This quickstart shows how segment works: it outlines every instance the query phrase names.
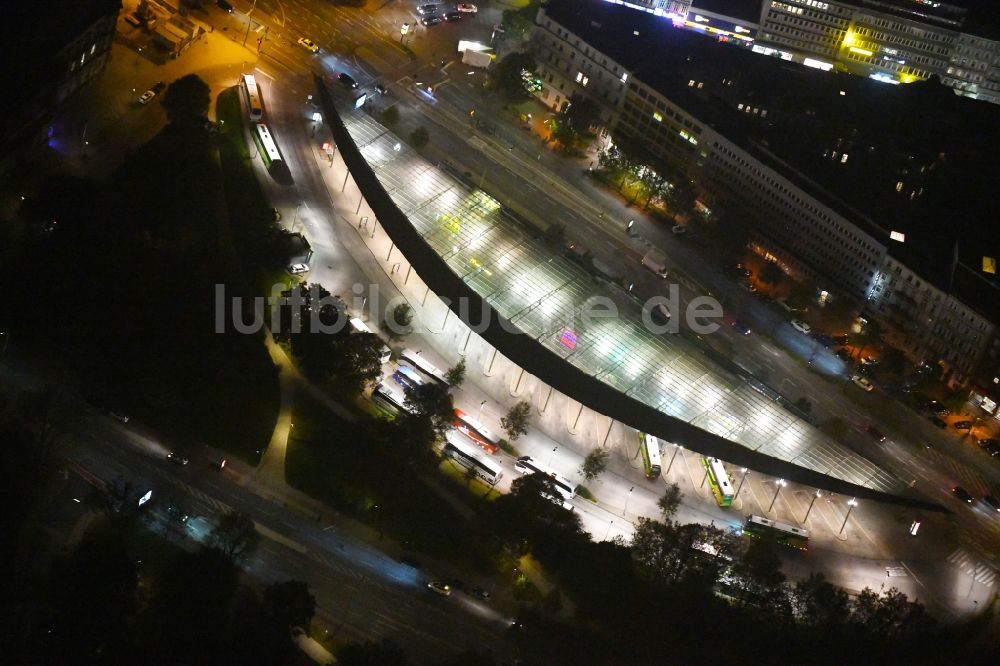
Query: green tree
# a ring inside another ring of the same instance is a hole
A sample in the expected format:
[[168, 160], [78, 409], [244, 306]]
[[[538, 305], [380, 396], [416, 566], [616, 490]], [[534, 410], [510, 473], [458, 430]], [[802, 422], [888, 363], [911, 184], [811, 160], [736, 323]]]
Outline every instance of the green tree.
[[210, 104], [210, 89], [207, 83], [195, 74], [189, 74], [174, 81], [167, 88], [163, 97], [162, 103], [170, 123], [178, 125], [199, 125], [205, 120]]
[[527, 5], [518, 9], [505, 9], [502, 13], [502, 22], [505, 28], [504, 38], [519, 40], [533, 28], [539, 5], [539, 0], [531, 0]]
[[592, 450], [585, 458], [582, 464], [580, 472], [587, 482], [591, 481], [595, 479], [604, 472], [607, 466], [609, 455], [604, 448]]
[[427, 145], [430, 139], [430, 135], [425, 127], [419, 126], [410, 133], [410, 142], [413, 147], [418, 149]]
[[403, 302], [398, 304], [390, 311], [386, 313], [385, 322], [385, 329], [389, 337], [394, 340], [400, 340], [410, 333], [414, 314], [411, 306], [407, 303]]
[[455, 366], [453, 366], [446, 372], [445, 379], [451, 387], [460, 388], [464, 380], [466, 372], [466, 366], [465, 359], [461, 358]]
[[524, 401], [520, 401], [513, 406], [501, 420], [501, 426], [507, 435], [510, 441], [515, 441], [522, 435], [528, 433], [528, 421], [530, 414], [530, 404]]
[[657, 500], [657, 504], [662, 516], [664, 522], [670, 521], [675, 514], [681, 503], [683, 498], [683, 494], [677, 483], [669, 483], [666, 487], [663, 496]]
[[793, 609], [796, 619], [803, 624], [828, 628], [845, 625], [850, 617], [850, 598], [845, 590], [834, 586], [827, 581], [822, 573], [812, 573], [808, 578], [797, 582], [790, 591]]
[[386, 108], [381, 112], [380, 117], [382, 124], [388, 127], [393, 127], [399, 122], [400, 116], [399, 111], [396, 105], [393, 105]]
[[351, 332], [348, 336], [332, 338], [330, 348], [331, 360], [328, 366], [328, 381], [335, 386], [346, 395], [357, 395], [381, 376], [382, 365], [381, 360], [384, 344], [381, 338], [372, 333], [360, 332]]
[[283, 628], [295, 626], [307, 628], [315, 612], [315, 598], [309, 591], [307, 583], [294, 580], [289, 580], [278, 583], [274, 583], [265, 588], [262, 601], [263, 610], [268, 619]]
[[233, 563], [237, 563], [248, 557], [259, 541], [259, 536], [255, 528], [254, 521], [245, 514], [233, 510], [226, 513], [209, 535], [209, 544], [217, 549]]
[[536, 67], [536, 63], [533, 55], [525, 52], [515, 52], [506, 56], [487, 70], [488, 87], [498, 93], [501, 97], [510, 102], [516, 102], [528, 99], [528, 93], [525, 82], [525, 73], [533, 77]]

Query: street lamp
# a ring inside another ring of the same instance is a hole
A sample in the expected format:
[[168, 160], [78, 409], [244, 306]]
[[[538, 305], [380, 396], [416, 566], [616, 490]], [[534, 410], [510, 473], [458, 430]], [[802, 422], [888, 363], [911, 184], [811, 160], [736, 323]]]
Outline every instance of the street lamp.
[[765, 513], [770, 513], [770, 512], [774, 505], [782, 487], [786, 486], [786, 482], [782, 479], [779, 479], [776, 484], [776, 491], [773, 497], [768, 509]]
[[744, 467], [742, 470], [742, 476], [736, 492], [734, 495], [733, 500], [734, 501], [737, 499], [743, 484], [749, 474], [748, 468]]
[[821, 492], [817, 489], [810, 503], [802, 523], [804, 523], [807, 521], [814, 504], [816, 500], [821, 496]]
[[623, 516], [625, 516], [627, 511], [627, 507], [632, 494], [634, 490], [634, 486], [632, 486], [629, 490], [628, 496], [627, 496], [623, 511]]
[[484, 407], [487, 403], [488, 401], [487, 400], [483, 400], [480, 404], [479, 409], [477, 413], [477, 421], [481, 420], [481, 415]]
[[675, 449], [664, 475], [665, 476], [669, 475], [672, 466], [677, 455], [679, 450], [683, 448], [680, 444], [674, 443]]
[[401, 37], [400, 42], [402, 44], [405, 37], [409, 32], [410, 27], [409, 23], [403, 23], [400, 29], [400, 33]]
[[613, 526], [614, 521], [615, 520], [611, 519], [608, 526], [604, 540], [607, 541], [611, 530], [612, 525]]
[[842, 534], [846, 526], [846, 524], [850, 516], [852, 510], [857, 504], [856, 498], [852, 498], [852, 499], [848, 501], [848, 511], [842, 524], [839, 534]]

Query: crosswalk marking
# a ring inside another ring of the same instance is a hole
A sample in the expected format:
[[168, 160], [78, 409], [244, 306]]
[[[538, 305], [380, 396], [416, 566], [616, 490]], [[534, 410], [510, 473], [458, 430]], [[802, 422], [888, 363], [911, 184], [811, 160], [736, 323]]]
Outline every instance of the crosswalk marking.
[[953, 564], [976, 581], [987, 586], [993, 586], [997, 580], [997, 574], [996, 569], [988, 564], [983, 563], [962, 548], [954, 550], [946, 559]]

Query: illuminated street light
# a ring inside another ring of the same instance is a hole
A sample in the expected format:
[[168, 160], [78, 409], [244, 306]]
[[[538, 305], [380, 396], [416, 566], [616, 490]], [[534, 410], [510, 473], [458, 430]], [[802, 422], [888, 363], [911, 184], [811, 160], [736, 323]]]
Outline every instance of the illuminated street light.
[[630, 487], [628, 495], [623, 509], [623, 514], [621, 515], [625, 516], [627, 511], [627, 507], [632, 494], [634, 490], [634, 486]]
[[734, 503], [738, 497], [743, 484], [749, 474], [749, 469], [745, 467], [742, 470], [742, 476], [739, 484], [733, 498]]
[[674, 443], [675, 449], [664, 475], [669, 475], [669, 473], [679, 450], [683, 447], [678, 444]]
[[782, 479], [779, 479], [776, 484], [776, 491], [773, 497], [768, 509], [765, 513], [770, 513], [770, 512], [774, 505], [782, 487], [786, 486], [786, 482]]
[[839, 533], [842, 534], [846, 526], [846, 524], [851, 514], [852, 509], [857, 505], [856, 497], [848, 501], [848, 510]]
[[487, 403], [488, 401], [486, 400], [482, 400], [477, 415], [477, 421], [481, 419], [482, 412], [484, 407]]

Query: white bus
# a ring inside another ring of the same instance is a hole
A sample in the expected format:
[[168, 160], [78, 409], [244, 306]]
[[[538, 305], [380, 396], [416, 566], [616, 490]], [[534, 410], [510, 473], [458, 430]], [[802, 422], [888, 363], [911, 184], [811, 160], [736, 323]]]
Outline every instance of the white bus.
[[282, 162], [281, 155], [266, 124], [257, 122], [255, 136], [260, 155], [266, 167], [270, 167], [273, 163]]
[[[349, 321], [351, 325], [357, 332], [375, 334], [360, 318], [352, 317]], [[391, 350], [387, 345], [383, 344], [379, 360], [383, 364], [387, 363], [390, 359], [391, 355]]]
[[405, 395], [401, 389], [390, 383], [380, 383], [374, 390], [372, 394], [372, 401], [382, 405], [397, 414], [405, 412], [410, 412], [405, 403]]
[[399, 358], [404, 361], [410, 364], [429, 379], [438, 383], [445, 387], [448, 387], [448, 383], [442, 371], [422, 357], [421, 352], [410, 349], [404, 349]]
[[491, 485], [495, 485], [502, 476], [502, 469], [498, 463], [480, 456], [476, 450], [454, 437], [450, 434], [443, 449], [444, 454], [453, 459], [459, 464], [468, 469], [475, 469], [477, 476]]
[[515, 470], [522, 474], [540, 473], [545, 474], [552, 478], [556, 489], [566, 501], [573, 499], [576, 494], [576, 486], [568, 479], [560, 475], [528, 456], [523, 456], [518, 458], [514, 464]]
[[250, 74], [244, 74], [242, 80], [242, 85], [245, 96], [249, 117], [252, 122], [258, 122], [262, 120], [263, 116], [263, 110], [262, 97], [254, 76]]

